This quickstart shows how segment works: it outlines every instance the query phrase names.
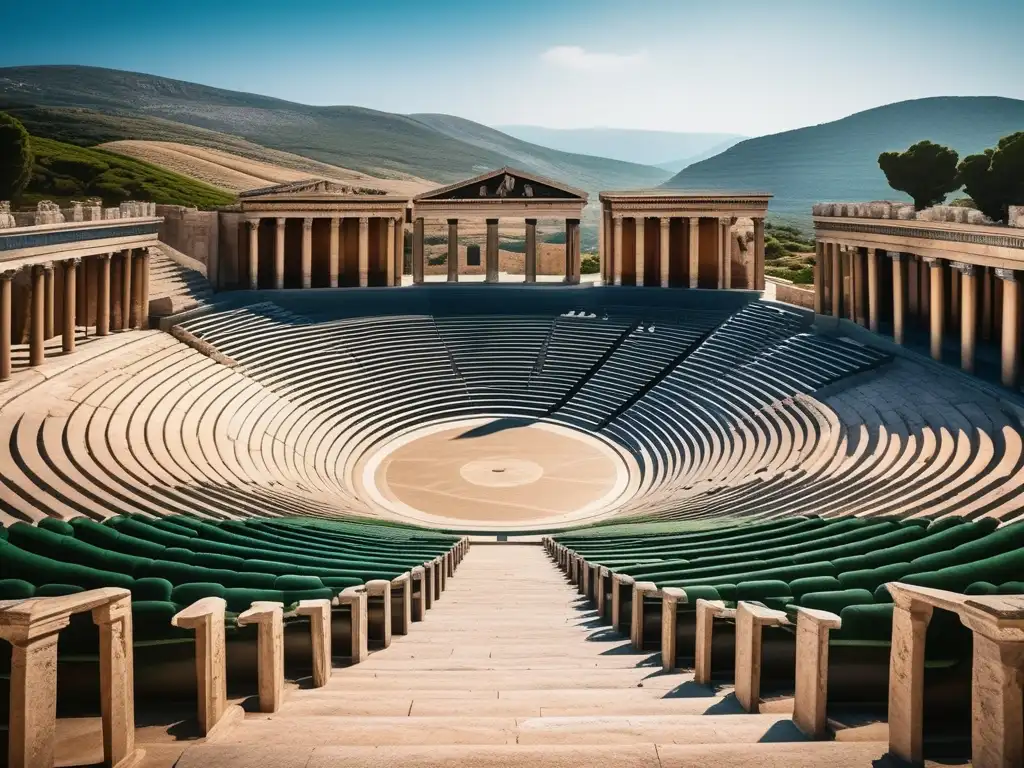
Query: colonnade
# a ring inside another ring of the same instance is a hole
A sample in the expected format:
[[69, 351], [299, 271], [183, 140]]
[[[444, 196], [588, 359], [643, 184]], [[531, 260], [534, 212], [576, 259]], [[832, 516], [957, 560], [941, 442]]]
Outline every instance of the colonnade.
[[[614, 213], [606, 209], [602, 219], [601, 241], [605, 256], [602, 266], [605, 284], [655, 285], [666, 288], [673, 283], [672, 253], [680, 254], [677, 268], [683, 275], [675, 281], [685, 287], [729, 289], [736, 287], [764, 290], [764, 218], [753, 217], [754, 233], [751, 273], [747, 275], [746, 285], [734, 286], [732, 271], [732, 229], [737, 219], [732, 216], [640, 216]], [[647, 257], [653, 250], [656, 272], [655, 276], [647, 275]], [[648, 240], [652, 234], [652, 219], [657, 222], [656, 247], [649, 246]], [[632, 256], [633, 276], [628, 274], [628, 259]], [[631, 248], [626, 241], [626, 232], [632, 232]], [[674, 234], [681, 230], [681, 238]]]
[[[96, 336], [105, 336], [114, 331], [146, 328], [148, 324], [149, 287], [149, 250], [142, 248], [10, 267], [0, 264], [0, 381], [10, 378], [12, 371], [12, 347], [27, 341], [29, 366], [43, 364], [46, 354], [45, 342], [60, 333], [62, 354], [74, 352], [76, 341], [76, 328], [94, 326]], [[23, 310], [15, 316], [15, 306]]]
[[1020, 274], [1014, 270], [909, 253], [854, 246], [819, 239], [815, 277], [815, 311], [849, 319], [877, 333], [883, 324], [890, 325], [895, 343], [904, 344], [909, 330], [916, 326], [928, 330], [930, 354], [934, 359], [941, 360], [945, 341], [949, 333], [959, 333], [961, 368], [968, 373], [975, 370], [978, 341], [999, 343], [1001, 382], [1010, 388], [1020, 384], [1021, 302]]
[[[260, 280], [260, 242], [261, 222], [273, 221], [273, 288], [284, 289], [286, 280], [286, 234], [289, 220], [301, 221], [300, 271], [302, 288], [312, 288], [314, 283], [314, 235], [315, 221], [329, 221], [328, 258], [328, 271], [321, 287], [338, 287], [344, 277], [346, 260], [343, 233], [352, 228], [347, 222], [358, 222], [355, 266], [360, 288], [370, 285], [371, 267], [371, 256], [374, 252], [382, 258], [385, 286], [400, 285], [403, 271], [404, 239], [404, 218], [396, 216], [313, 216], [292, 217], [247, 215], [246, 220], [248, 243], [248, 283], [250, 289], [258, 289]], [[374, 219], [382, 223], [372, 227], [381, 237], [381, 243], [371, 248], [371, 223]]]
[[[566, 219], [565, 258], [565, 283], [579, 284], [581, 271], [580, 219]], [[499, 218], [486, 218], [485, 260], [485, 283], [497, 283], [499, 279]], [[424, 239], [425, 221], [421, 215], [413, 218], [412, 268], [413, 282], [421, 285], [424, 281], [425, 259]], [[526, 218], [525, 223], [525, 283], [535, 283], [537, 275], [537, 218]], [[459, 257], [458, 233], [459, 218], [447, 218], [447, 283], [458, 283]]]

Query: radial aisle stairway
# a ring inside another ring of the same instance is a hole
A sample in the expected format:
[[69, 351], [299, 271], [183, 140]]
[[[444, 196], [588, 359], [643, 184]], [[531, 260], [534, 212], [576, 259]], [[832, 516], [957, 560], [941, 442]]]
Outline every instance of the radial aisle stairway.
[[793, 726], [785, 701], [775, 713], [742, 714], [731, 693], [694, 684], [691, 673], [662, 673], [658, 656], [632, 651], [628, 639], [602, 628], [594, 612], [537, 545], [476, 545], [470, 551], [426, 622], [356, 667], [336, 669], [326, 688], [290, 691], [281, 710], [273, 715], [251, 714], [209, 743], [151, 749], [146, 765], [183, 768], [273, 765], [277, 768], [313, 768], [317, 766], [535, 766], [720, 767], [742, 765], [799, 768], [825, 765], [878, 766], [887, 746], [879, 742], [807, 742]]

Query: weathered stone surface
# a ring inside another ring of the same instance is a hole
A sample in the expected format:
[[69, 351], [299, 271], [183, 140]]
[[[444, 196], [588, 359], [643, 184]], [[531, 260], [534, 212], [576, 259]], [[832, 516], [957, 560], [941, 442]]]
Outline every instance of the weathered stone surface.
[[1024, 205], [1019, 206], [1009, 206], [1008, 225], [1011, 227], [1024, 228]]
[[7, 228], [12, 228], [17, 225], [14, 216], [11, 214], [10, 201], [0, 201], [0, 229]]

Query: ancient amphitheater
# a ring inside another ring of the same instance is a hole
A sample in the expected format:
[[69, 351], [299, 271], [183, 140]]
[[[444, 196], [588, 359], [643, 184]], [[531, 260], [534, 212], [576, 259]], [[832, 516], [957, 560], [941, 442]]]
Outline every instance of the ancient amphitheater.
[[[727, 227], [657, 222], [604, 227], [605, 285], [573, 285], [573, 225], [566, 244], [567, 285], [430, 284], [397, 287], [403, 266], [381, 287], [265, 288], [239, 265], [263, 265], [259, 235], [209, 284], [210, 267], [161, 244], [153, 212], [128, 210], [123, 217], [36, 224], [52, 235], [40, 248], [73, 247], [52, 233], [90, 228], [105, 238], [94, 253], [59, 256], [57, 275], [24, 249], [24, 275], [5, 272], [0, 318], [11, 371], [0, 387], [0, 632], [6, 640], [7, 748], [10, 765], [281, 766], [880, 766], [910, 763], [1014, 766], [1024, 761], [1024, 659], [1021, 399], [1019, 390], [965, 372], [883, 335], [894, 316], [879, 307], [878, 251], [833, 245], [828, 222], [872, 228], [871, 216], [819, 215], [822, 274], [815, 289], [819, 312], [762, 298], [756, 249], [730, 254]], [[667, 288], [680, 257], [695, 288], [707, 263], [693, 242], [714, 231], [719, 285], [705, 289]], [[898, 320], [935, 333], [934, 314], [950, 308], [937, 300]], [[1005, 285], [995, 294], [1004, 313], [1018, 307]], [[649, 223], [647, 281], [637, 260]], [[315, 244], [295, 256], [318, 270]], [[228, 273], [252, 289], [223, 291]], [[6, 227], [24, 239], [33, 227]]]

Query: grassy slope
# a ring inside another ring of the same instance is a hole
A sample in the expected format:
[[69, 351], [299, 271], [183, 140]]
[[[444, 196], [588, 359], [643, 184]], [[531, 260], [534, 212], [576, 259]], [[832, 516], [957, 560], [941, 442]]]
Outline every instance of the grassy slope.
[[730, 190], [744, 189], [772, 192], [771, 212], [797, 218], [805, 227], [809, 221], [811, 204], [821, 201], [842, 200], [905, 199], [889, 187], [877, 164], [877, 156], [885, 150], [902, 150], [918, 140], [927, 139], [954, 147], [962, 156], [994, 145], [1001, 136], [1024, 128], [1024, 101], [993, 97], [941, 97], [902, 102], [854, 114], [838, 121], [744, 141], [721, 154], [686, 168], [664, 185], [672, 187]]
[[216, 188], [147, 163], [102, 150], [85, 148], [33, 136], [31, 142], [35, 157], [32, 178], [26, 191], [16, 203], [23, 206], [45, 199], [63, 203], [93, 197], [101, 197], [105, 205], [112, 206], [129, 199], [210, 208], [230, 204], [235, 197]]
[[[105, 69], [68, 66], [0, 68], [0, 108], [19, 114], [19, 108], [36, 107], [57, 108], [66, 133], [74, 132], [72, 107], [105, 113], [114, 118], [158, 118], [178, 124], [234, 135], [247, 141], [375, 175], [406, 173], [440, 182], [448, 182], [476, 174], [486, 169], [512, 163], [543, 173], [557, 161], [564, 181], [584, 187], [594, 178], [603, 186], [641, 186], [663, 180], [662, 171], [645, 166], [555, 152], [506, 137], [503, 146], [488, 147], [462, 140], [412, 117], [349, 106], [316, 107], [146, 75]], [[35, 132], [50, 135], [40, 123], [57, 115], [53, 112], [39, 111]], [[138, 135], [105, 135], [102, 140], [158, 137]], [[189, 141], [181, 135], [159, 137], [168, 140]], [[97, 133], [102, 128], [90, 117], [90, 124]], [[166, 130], [183, 130], [164, 124]]]

